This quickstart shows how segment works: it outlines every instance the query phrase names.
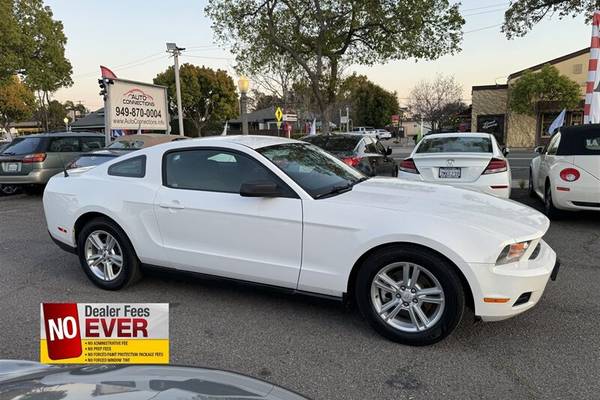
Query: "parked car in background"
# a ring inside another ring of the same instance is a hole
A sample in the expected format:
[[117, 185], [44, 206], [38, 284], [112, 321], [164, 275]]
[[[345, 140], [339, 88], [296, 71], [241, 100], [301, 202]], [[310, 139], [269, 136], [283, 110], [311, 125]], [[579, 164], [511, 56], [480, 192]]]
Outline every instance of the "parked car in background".
[[374, 134], [380, 139], [390, 139], [392, 138], [392, 134], [388, 131], [385, 129], [378, 128], [380, 129], [374, 129]]
[[373, 134], [375, 130], [375, 128], [374, 127], [366, 126], [356, 126], [355, 128], [354, 126], [352, 133], [369, 134]]
[[67, 165], [67, 170], [78, 169], [82, 172], [90, 169], [105, 162], [130, 152], [160, 144], [180, 140], [185, 140], [190, 138], [184, 136], [160, 134], [138, 134], [120, 137], [113, 142], [105, 149], [83, 154]]
[[119, 137], [107, 146], [107, 149], [114, 150], [135, 150], [173, 141], [189, 139], [188, 137], [179, 135], [157, 134], [136, 134], [132, 135], [127, 135]]
[[[15, 185], [4, 185], [0, 184], [0, 195], [11, 195], [17, 193], [19, 189], [19, 187]], [[3, 149], [7, 147], [10, 143], [9, 141], [0, 141], [0, 153], [2, 153]]]
[[82, 153], [98, 149], [102, 149], [105, 145], [105, 139], [103, 134], [91, 132], [63, 132], [61, 133], [46, 133], [17, 137], [0, 153], [0, 185], [21, 185], [27, 192], [37, 191], [45, 185], [52, 176], [60, 172], [74, 159]]
[[446, 186], [377, 177], [370, 178], [318, 147], [304, 142], [268, 136], [220, 136], [165, 144], [133, 152], [74, 176], [56, 175], [49, 181], [42, 200], [49, 234], [61, 248], [78, 255], [82, 269], [95, 286], [108, 290], [120, 290], [140, 278], [141, 266], [171, 268], [278, 287], [291, 291], [343, 299], [351, 296], [366, 319], [383, 336], [408, 345], [427, 345], [441, 340], [457, 328], [466, 305], [474, 306], [474, 314], [488, 321], [510, 318], [537, 305], [550, 278], [555, 279], [559, 265], [554, 252], [542, 238], [549, 228], [549, 220], [535, 209], [482, 194]]
[[398, 167], [394, 159], [390, 157], [392, 151], [390, 147], [386, 148], [374, 137], [357, 134], [331, 134], [329, 135], [318, 135], [305, 137], [301, 140], [315, 145], [334, 155], [348, 165], [357, 169], [369, 176], [383, 175], [388, 176], [397, 176], [398, 172]]
[[399, 177], [406, 180], [445, 184], [486, 193], [503, 198], [509, 198], [511, 191], [511, 174], [509, 162], [506, 157], [509, 149], [501, 149], [493, 135], [485, 133], [461, 133], [430, 134], [423, 137], [409, 157], [400, 162], [399, 171]]
[[539, 155], [531, 161], [529, 176], [529, 192], [531, 196], [540, 197], [544, 202], [545, 213], [552, 218], [560, 216], [562, 210], [585, 210], [600, 211], [600, 123], [560, 128], [553, 136], [546, 148], [540, 147], [534, 149]]

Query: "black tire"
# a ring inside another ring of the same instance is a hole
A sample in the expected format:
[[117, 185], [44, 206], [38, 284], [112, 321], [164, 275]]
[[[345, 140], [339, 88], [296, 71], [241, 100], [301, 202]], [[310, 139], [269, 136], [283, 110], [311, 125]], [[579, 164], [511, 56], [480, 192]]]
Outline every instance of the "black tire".
[[[97, 286], [106, 290], [118, 290], [128, 286], [138, 281], [141, 277], [141, 270], [139, 261], [132, 244], [123, 230], [114, 222], [106, 218], [95, 218], [86, 224], [79, 233], [77, 239], [77, 246], [80, 265], [90, 280]], [[85, 255], [85, 246], [87, 238], [94, 232], [99, 230], [105, 231], [114, 237], [121, 249], [123, 264], [122, 269], [114, 280], [103, 280], [94, 274], [88, 265]]]
[[0, 185], [0, 195], [3, 195], [7, 196], [12, 195], [18, 193], [19, 189], [20, 188], [16, 185]]
[[554, 205], [552, 197], [551, 188], [550, 184], [546, 184], [545, 190], [544, 203], [544, 211], [547, 217], [552, 220], [560, 219], [562, 215], [561, 210], [557, 209]]
[[534, 198], [538, 197], [537, 196], [536, 192], [535, 192], [533, 184], [532, 174], [531, 167], [529, 170], [529, 176], [528, 193], [529, 197]]
[[398, 166], [395, 166], [393, 173], [392, 177], [393, 176], [394, 177], [398, 177], [399, 170]]
[[[367, 321], [378, 333], [391, 340], [405, 345], [418, 346], [430, 345], [443, 339], [452, 333], [458, 325], [462, 318], [465, 306], [465, 296], [463, 287], [454, 266], [442, 257], [434, 252], [418, 246], [407, 245], [405, 246], [389, 247], [378, 251], [367, 258], [358, 272], [355, 284], [355, 296], [358, 307], [361, 313]], [[395, 262], [407, 262], [417, 264], [433, 275], [442, 287], [445, 304], [438, 321], [428, 328], [418, 332], [409, 332], [393, 327], [382, 319], [377, 312], [371, 296], [371, 285], [376, 275], [385, 267]]]

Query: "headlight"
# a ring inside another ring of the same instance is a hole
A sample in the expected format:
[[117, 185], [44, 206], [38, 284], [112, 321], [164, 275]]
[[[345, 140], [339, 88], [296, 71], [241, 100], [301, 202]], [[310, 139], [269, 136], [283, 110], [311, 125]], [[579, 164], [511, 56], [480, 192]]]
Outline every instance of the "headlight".
[[528, 248], [531, 242], [527, 241], [508, 245], [504, 248], [498, 257], [495, 265], [500, 265], [507, 264], [513, 262], [519, 261], [524, 254]]

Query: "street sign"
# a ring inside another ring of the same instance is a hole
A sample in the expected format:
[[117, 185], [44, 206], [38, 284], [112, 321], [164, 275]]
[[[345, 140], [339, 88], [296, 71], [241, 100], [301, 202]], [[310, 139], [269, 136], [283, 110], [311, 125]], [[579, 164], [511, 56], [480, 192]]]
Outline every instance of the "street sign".
[[[279, 107], [277, 107], [275, 113], [275, 117], [278, 123], [282, 121], [283, 115], [282, 109]], [[278, 125], [279, 127], [279, 124]]]
[[283, 114], [283, 121], [290, 122], [297, 122], [298, 118], [297, 119], [297, 114], [293, 114], [289, 113], [287, 114]]
[[111, 79], [112, 83], [107, 85], [107, 100], [105, 103], [105, 113], [108, 113], [106, 120], [108, 124], [107, 129], [114, 130], [122, 129], [139, 130], [162, 130], [167, 131], [169, 126], [169, 118], [167, 104], [167, 87], [155, 85], [145, 83], [115, 79]]
[[348, 116], [341, 116], [340, 119], [340, 123], [342, 124], [346, 124], [350, 121], [349, 120]]

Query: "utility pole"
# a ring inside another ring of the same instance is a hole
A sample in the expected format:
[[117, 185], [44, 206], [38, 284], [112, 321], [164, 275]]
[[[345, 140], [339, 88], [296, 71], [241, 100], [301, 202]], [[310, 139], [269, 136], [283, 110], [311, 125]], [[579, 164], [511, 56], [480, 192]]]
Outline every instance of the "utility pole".
[[179, 64], [178, 57], [185, 48], [180, 48], [174, 43], [167, 43], [167, 51], [173, 55], [174, 59], [174, 67], [175, 79], [176, 93], [177, 103], [178, 117], [179, 135], [184, 137], [184, 130], [182, 110], [181, 97], [181, 93], [179, 73]]

